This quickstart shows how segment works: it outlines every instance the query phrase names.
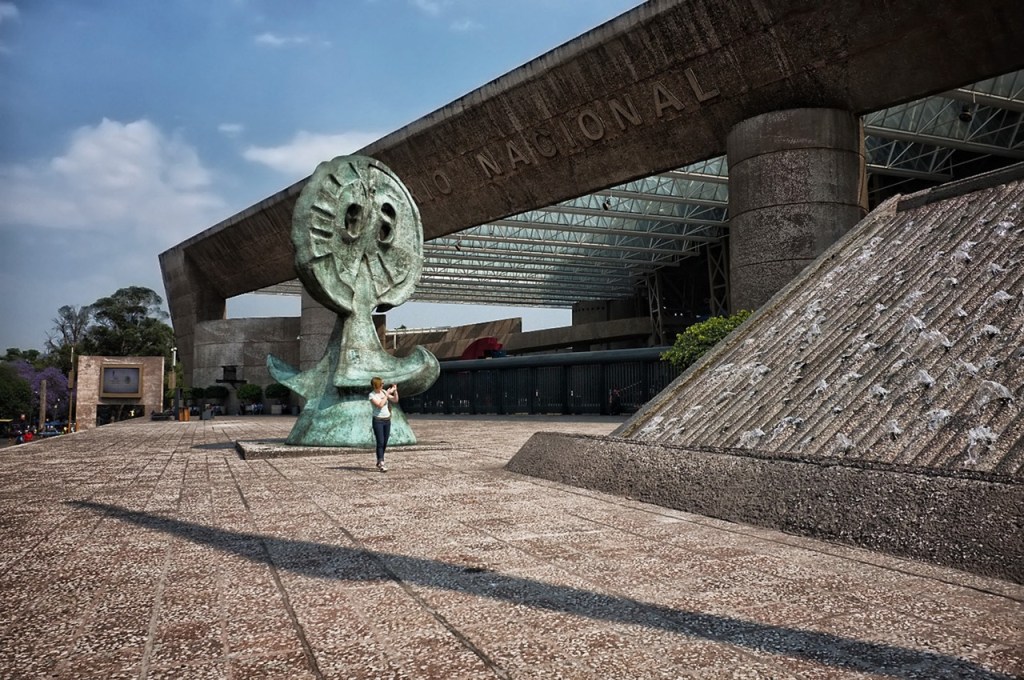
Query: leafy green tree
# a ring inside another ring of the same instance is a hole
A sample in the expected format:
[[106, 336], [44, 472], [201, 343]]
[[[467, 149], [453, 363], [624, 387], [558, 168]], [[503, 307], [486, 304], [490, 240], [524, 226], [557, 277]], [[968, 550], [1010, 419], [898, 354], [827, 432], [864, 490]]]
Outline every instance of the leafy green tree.
[[194, 403], [202, 401], [205, 396], [205, 389], [201, 387], [193, 387], [187, 390], [187, 398]]
[[277, 401], [288, 400], [291, 390], [283, 384], [277, 383], [272, 383], [265, 388], [264, 392], [267, 398]]
[[16, 368], [10, 362], [2, 361], [0, 365], [0, 418], [16, 418], [23, 413], [27, 414], [31, 412], [33, 394], [29, 382], [20, 376]]
[[204, 391], [204, 396], [208, 399], [223, 400], [228, 398], [230, 394], [230, 390], [224, 385], [213, 385], [205, 388]]
[[263, 389], [258, 385], [250, 383], [246, 383], [238, 387], [236, 392], [238, 399], [243, 402], [254, 403], [261, 401], [263, 396]]
[[84, 349], [93, 354], [109, 356], [170, 356], [170, 349], [173, 345], [174, 337], [172, 328], [163, 321], [169, 316], [161, 308], [163, 299], [151, 289], [137, 286], [119, 289], [112, 296], [101, 298], [91, 305], [92, 322], [85, 335]]
[[710, 318], [705, 321], [691, 325], [683, 333], [677, 334], [676, 339], [672, 347], [661, 355], [661, 359], [669, 362], [677, 368], [684, 369], [696, 362], [699, 358], [750, 316], [751, 312], [747, 310], [742, 310], [728, 317], [719, 316]]
[[19, 348], [7, 348], [6, 353], [0, 360], [11, 362], [23, 361], [37, 368], [41, 368], [45, 366], [44, 358], [39, 350], [33, 349], [24, 350]]

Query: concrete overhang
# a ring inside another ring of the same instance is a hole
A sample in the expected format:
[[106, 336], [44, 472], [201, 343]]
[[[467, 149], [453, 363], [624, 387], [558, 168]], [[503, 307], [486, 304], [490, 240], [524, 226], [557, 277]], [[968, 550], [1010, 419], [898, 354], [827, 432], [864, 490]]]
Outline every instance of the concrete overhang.
[[[726, 135], [735, 124], [765, 112], [801, 107], [834, 107], [862, 114], [1024, 68], [1024, 9], [1019, 0], [907, 0], [897, 3], [866, 3], [850, 0], [651, 0], [358, 151], [388, 164], [409, 185], [420, 207], [427, 240], [724, 153]], [[305, 179], [160, 254], [163, 277], [176, 334], [190, 336], [195, 321], [222, 317], [225, 299], [296, 278], [290, 234], [293, 207]]]

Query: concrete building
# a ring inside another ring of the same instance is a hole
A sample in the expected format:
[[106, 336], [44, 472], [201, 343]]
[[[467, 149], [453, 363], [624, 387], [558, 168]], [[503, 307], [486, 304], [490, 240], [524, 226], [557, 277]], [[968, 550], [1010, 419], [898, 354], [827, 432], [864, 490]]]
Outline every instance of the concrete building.
[[[867, 213], [868, 208], [895, 192], [912, 190], [1022, 158], [1021, 137], [1024, 11], [1016, 0], [875, 3], [785, 0], [651, 0], [360, 150], [386, 163], [411, 187], [422, 212], [426, 242], [424, 275], [413, 300], [451, 301], [454, 284], [461, 302], [574, 306], [574, 328], [536, 338], [539, 347], [610, 347], [616, 343], [657, 344], [702, 314], [760, 305]], [[242, 365], [250, 382], [264, 379], [256, 359], [266, 348], [249, 339], [253, 321], [225, 320], [225, 299], [253, 291], [297, 292], [290, 235], [292, 209], [303, 180], [165, 252], [160, 259], [171, 314], [187, 382], [202, 385], [224, 365]], [[297, 335], [292, 320], [267, 321], [278, 356], [297, 357], [304, 368], [317, 359], [324, 340], [322, 311], [305, 301]]]

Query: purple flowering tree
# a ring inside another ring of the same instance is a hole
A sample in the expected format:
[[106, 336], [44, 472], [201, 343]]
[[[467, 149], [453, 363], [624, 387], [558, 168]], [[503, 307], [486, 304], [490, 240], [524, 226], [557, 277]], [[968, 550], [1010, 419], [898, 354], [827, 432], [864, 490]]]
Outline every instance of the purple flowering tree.
[[39, 408], [39, 395], [41, 381], [46, 380], [47, 417], [62, 419], [68, 417], [69, 401], [68, 379], [58, 368], [52, 367], [37, 369], [25, 360], [13, 361], [13, 365], [19, 376], [29, 384], [33, 393], [33, 400], [32, 405], [33, 413], [37, 413]]

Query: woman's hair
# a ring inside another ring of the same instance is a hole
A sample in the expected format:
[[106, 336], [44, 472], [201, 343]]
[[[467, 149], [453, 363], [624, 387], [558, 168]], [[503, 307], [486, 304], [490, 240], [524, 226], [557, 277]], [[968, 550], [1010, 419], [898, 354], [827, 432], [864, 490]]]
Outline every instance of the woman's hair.
[[383, 382], [381, 377], [373, 377], [371, 380], [371, 386], [373, 390], [381, 390]]

